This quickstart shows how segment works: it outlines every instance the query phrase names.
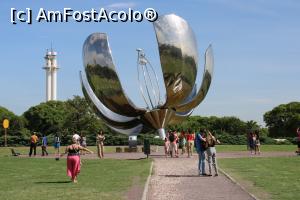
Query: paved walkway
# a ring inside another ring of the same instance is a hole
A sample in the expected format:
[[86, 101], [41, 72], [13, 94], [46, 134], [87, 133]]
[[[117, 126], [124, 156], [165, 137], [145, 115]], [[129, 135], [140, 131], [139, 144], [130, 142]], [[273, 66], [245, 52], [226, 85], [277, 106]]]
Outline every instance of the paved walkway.
[[197, 165], [198, 160], [196, 156], [192, 158], [154, 158], [154, 165], [153, 174], [151, 177], [149, 186], [147, 199], [150, 200], [182, 200], [186, 199], [193, 200], [214, 200], [218, 199], [227, 200], [253, 200], [253, 198], [246, 192], [227, 178], [220, 172], [218, 177], [202, 177], [198, 176]]
[[[253, 200], [254, 198], [245, 191], [238, 185], [234, 183], [221, 173], [220, 172], [218, 177], [199, 177], [197, 168], [198, 164], [198, 158], [195, 154], [192, 158], [186, 158], [186, 156], [179, 158], [166, 158], [162, 156], [153, 156], [154, 160], [154, 165], [153, 174], [151, 177], [149, 186], [147, 200], [170, 200], [168, 199], [176, 200], [182, 200], [186, 199], [193, 200], [215, 200], [219, 199], [226, 200]], [[224, 153], [218, 153], [218, 158], [230, 158], [253, 157], [262, 157], [295, 156], [294, 152], [264, 152], [259, 155], [252, 155], [247, 152], [228, 152]]]

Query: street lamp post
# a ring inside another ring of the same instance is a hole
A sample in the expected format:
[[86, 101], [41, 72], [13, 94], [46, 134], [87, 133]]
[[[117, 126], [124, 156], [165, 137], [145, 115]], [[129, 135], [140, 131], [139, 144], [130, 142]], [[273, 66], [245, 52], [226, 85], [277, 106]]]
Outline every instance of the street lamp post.
[[4, 119], [3, 122], [3, 127], [5, 131], [4, 140], [4, 146], [7, 147], [7, 129], [9, 126], [9, 120], [8, 119]]

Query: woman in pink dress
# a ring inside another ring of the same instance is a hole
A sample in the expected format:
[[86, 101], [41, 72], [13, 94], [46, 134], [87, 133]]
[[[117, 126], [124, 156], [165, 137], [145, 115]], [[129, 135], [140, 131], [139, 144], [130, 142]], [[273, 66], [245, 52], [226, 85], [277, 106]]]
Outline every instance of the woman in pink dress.
[[73, 144], [70, 145], [66, 147], [65, 152], [65, 153], [60, 156], [63, 156], [64, 154], [68, 154], [67, 159], [67, 175], [72, 178], [71, 179], [73, 183], [77, 183], [77, 177], [80, 172], [80, 151], [86, 151], [90, 153], [94, 153], [88, 149], [83, 147], [78, 144], [78, 138], [73, 136], [72, 139]]

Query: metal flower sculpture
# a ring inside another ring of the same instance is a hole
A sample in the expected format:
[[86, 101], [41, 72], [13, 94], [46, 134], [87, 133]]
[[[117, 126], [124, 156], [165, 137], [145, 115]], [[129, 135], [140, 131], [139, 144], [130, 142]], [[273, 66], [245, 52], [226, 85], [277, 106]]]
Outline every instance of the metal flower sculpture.
[[157, 130], [161, 138], [165, 139], [165, 132], [164, 128], [169, 124], [177, 123], [183, 120], [191, 114], [196, 106], [202, 102], [208, 91], [211, 83], [213, 72], [213, 54], [211, 44], [207, 49], [205, 55], [205, 64], [203, 78], [200, 88], [198, 90], [195, 82], [197, 73], [198, 59], [198, 55], [196, 39], [192, 30], [186, 21], [180, 17], [173, 14], [160, 16], [153, 24], [157, 39], [160, 57], [161, 66], [166, 90], [166, 96], [164, 102], [161, 100], [157, 77], [150, 63], [141, 49], [138, 49], [138, 79], [142, 96], [147, 106], [146, 108], [137, 108], [125, 93], [121, 84], [113, 62], [112, 56], [106, 33], [92, 33], [86, 40], [83, 46], [83, 62], [86, 74], [80, 73], [82, 88], [84, 95], [99, 117], [112, 129], [118, 132], [129, 135], [134, 135], [151, 130]]

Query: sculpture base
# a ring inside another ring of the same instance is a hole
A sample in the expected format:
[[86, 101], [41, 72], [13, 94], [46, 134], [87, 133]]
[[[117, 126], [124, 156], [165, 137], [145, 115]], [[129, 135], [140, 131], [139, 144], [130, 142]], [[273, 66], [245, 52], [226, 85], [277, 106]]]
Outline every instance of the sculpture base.
[[165, 129], [163, 128], [161, 128], [157, 130], [161, 139], [164, 140], [166, 136], [165, 131]]

